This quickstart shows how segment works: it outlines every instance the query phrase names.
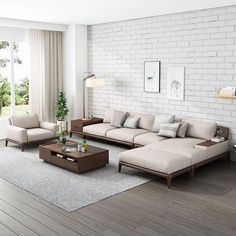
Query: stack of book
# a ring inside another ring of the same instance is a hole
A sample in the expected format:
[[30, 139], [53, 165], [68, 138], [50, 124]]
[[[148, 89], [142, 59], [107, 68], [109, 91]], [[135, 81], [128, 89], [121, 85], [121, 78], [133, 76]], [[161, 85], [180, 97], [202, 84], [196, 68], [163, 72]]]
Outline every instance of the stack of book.
[[234, 87], [224, 87], [220, 88], [218, 95], [222, 97], [228, 97], [235, 96], [236, 88]]

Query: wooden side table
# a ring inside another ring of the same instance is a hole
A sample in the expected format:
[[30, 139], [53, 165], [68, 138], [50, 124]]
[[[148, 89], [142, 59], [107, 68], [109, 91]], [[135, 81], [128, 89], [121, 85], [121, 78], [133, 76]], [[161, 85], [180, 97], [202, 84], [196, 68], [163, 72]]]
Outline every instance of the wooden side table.
[[97, 118], [95, 117], [91, 119], [81, 119], [71, 120], [71, 125], [70, 136], [71, 138], [73, 133], [81, 135], [83, 135], [83, 127], [86, 126], [94, 124], [103, 123], [103, 119], [101, 118]]

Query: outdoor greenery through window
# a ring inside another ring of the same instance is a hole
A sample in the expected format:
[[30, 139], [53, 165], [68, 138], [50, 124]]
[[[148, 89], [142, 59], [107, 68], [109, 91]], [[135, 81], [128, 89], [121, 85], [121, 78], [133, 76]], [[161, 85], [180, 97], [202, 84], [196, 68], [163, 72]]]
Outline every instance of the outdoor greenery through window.
[[27, 75], [27, 44], [24, 42], [18, 42], [0, 41], [0, 117], [8, 117], [12, 114], [24, 114], [28, 113], [29, 107], [29, 81]]

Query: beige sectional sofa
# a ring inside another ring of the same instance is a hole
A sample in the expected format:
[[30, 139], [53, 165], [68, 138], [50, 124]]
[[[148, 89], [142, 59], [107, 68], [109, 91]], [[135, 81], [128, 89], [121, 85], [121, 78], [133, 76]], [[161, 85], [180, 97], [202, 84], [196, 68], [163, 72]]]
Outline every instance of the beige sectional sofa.
[[139, 147], [134, 149], [128, 150], [119, 154], [119, 171], [121, 171], [121, 167], [125, 166], [134, 168], [149, 172], [166, 178], [169, 187], [171, 186], [172, 178], [185, 172], [189, 172], [191, 177], [193, 176], [195, 168], [221, 157], [225, 156], [229, 157], [229, 148], [228, 137], [229, 129], [225, 127], [220, 127], [223, 131], [222, 136], [226, 137], [224, 142], [216, 143], [209, 140], [216, 135], [216, 132], [219, 127], [216, 122], [212, 121], [199, 120], [195, 119], [180, 119], [189, 124], [185, 138], [168, 138], [160, 136], [152, 132], [153, 125], [155, 116], [150, 114], [130, 113], [130, 116], [138, 116], [140, 119], [137, 129], [127, 128], [118, 128], [111, 125], [109, 117], [105, 117], [105, 123], [97, 124], [83, 127], [83, 134], [86, 136], [90, 136], [105, 140], [129, 145], [132, 147]]

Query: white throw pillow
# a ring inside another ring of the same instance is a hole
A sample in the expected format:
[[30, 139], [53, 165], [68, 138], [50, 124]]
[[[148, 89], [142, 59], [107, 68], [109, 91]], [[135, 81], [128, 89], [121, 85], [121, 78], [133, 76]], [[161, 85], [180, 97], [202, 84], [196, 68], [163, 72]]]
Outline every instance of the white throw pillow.
[[161, 123], [160, 126], [160, 130], [158, 134], [157, 135], [159, 136], [171, 138], [175, 138], [179, 127], [180, 123]]
[[113, 114], [113, 118], [111, 124], [112, 125], [116, 127], [122, 127], [125, 121], [127, 116], [128, 116], [128, 113], [126, 112], [115, 110]]
[[136, 129], [138, 126], [140, 119], [140, 117], [132, 117], [128, 116], [125, 121], [123, 125], [123, 127], [127, 128], [131, 128]]
[[160, 124], [163, 123], [173, 123], [175, 120], [175, 115], [156, 115], [155, 118], [153, 126], [152, 131], [158, 133], [160, 128]]

